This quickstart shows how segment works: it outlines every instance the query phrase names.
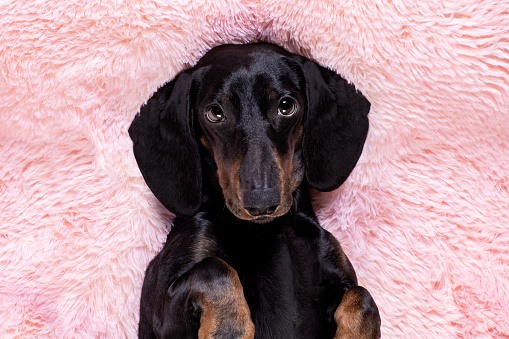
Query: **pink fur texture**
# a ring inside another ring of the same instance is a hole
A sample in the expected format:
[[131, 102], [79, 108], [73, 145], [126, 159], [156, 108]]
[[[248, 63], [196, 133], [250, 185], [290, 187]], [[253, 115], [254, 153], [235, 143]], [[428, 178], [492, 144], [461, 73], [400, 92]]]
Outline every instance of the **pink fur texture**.
[[69, 0], [7, 1], [0, 3], [0, 337], [103, 338], [136, 337], [140, 289], [147, 263], [163, 245], [173, 217], [158, 203], [144, 183], [133, 156], [127, 130], [137, 110], [159, 86], [193, 64], [213, 45], [264, 40], [274, 42], [334, 69], [362, 90], [371, 102], [370, 131], [362, 157], [347, 183], [332, 193], [314, 193], [316, 210], [324, 226], [339, 239], [357, 270], [360, 283], [370, 290], [382, 311], [382, 338], [508, 338], [509, 332], [509, 8], [507, 0], [433, 0], [429, 1], [343, 0], [219, 0], [111, 0], [99, 1]]

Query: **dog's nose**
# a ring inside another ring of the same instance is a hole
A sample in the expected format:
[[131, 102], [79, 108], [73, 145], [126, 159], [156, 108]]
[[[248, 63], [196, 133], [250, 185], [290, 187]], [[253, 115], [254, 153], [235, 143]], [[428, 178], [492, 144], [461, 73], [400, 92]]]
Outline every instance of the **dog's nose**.
[[276, 188], [263, 188], [265, 189], [243, 190], [242, 193], [242, 198], [243, 206], [252, 216], [269, 215], [273, 214], [281, 202], [280, 190]]

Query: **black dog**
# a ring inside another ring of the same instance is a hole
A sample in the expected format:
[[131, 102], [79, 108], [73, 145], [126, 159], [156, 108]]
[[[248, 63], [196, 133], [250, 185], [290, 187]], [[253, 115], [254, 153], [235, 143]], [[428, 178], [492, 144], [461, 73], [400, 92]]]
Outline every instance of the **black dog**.
[[321, 191], [330, 191], [340, 186], [352, 171], [361, 153], [368, 129], [369, 102], [340, 76], [302, 57], [295, 55], [273, 45], [272, 44], [227, 45], [214, 48], [204, 56], [194, 68], [184, 72], [158, 90], [142, 108], [129, 129], [134, 145], [134, 152], [145, 181], [158, 199], [177, 216], [164, 248], [152, 261], [147, 269], [141, 296], [139, 333], [140, 338], [376, 338], [380, 336], [380, 319], [377, 307], [368, 291], [358, 286], [354, 269], [335, 238], [320, 227], [311, 206], [308, 185]]

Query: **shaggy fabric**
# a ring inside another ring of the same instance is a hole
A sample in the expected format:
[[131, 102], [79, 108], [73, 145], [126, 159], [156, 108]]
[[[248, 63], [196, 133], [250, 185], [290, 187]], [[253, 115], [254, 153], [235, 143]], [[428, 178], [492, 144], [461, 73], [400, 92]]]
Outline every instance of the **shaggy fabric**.
[[382, 338], [508, 338], [509, 332], [509, 8], [507, 0], [386, 1], [382, 0], [264, 0], [165, 0], [57, 0], [7, 1], [0, 3], [0, 337], [136, 338], [140, 290], [146, 265], [162, 246], [173, 217], [159, 204], [144, 183], [133, 156], [127, 130], [137, 110], [159, 86], [193, 64], [213, 45], [264, 40], [274, 42], [337, 71], [359, 88], [372, 103], [369, 135], [362, 157], [347, 183], [332, 193], [314, 193], [316, 210], [324, 226], [339, 239], [358, 272], [360, 283], [370, 290], [382, 311]]

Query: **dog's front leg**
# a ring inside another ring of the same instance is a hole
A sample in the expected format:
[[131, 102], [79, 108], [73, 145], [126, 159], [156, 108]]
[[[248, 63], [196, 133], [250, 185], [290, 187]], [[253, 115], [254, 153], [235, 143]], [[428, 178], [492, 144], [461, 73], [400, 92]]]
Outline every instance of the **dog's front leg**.
[[254, 326], [248, 306], [243, 293], [243, 289], [236, 271], [222, 260], [217, 258], [207, 258], [198, 263], [191, 269], [176, 280], [170, 287], [162, 310], [159, 337], [173, 338], [196, 337], [196, 330], [200, 339], [211, 338], [215, 339], [228, 338], [249, 339], [254, 338]]
[[353, 338], [362, 339], [378, 339], [381, 335], [380, 331], [381, 321], [378, 309], [370, 293], [364, 288], [360, 286], [355, 286], [346, 291], [341, 302], [336, 311], [334, 317], [337, 324], [337, 330], [334, 339], [349, 339]]

